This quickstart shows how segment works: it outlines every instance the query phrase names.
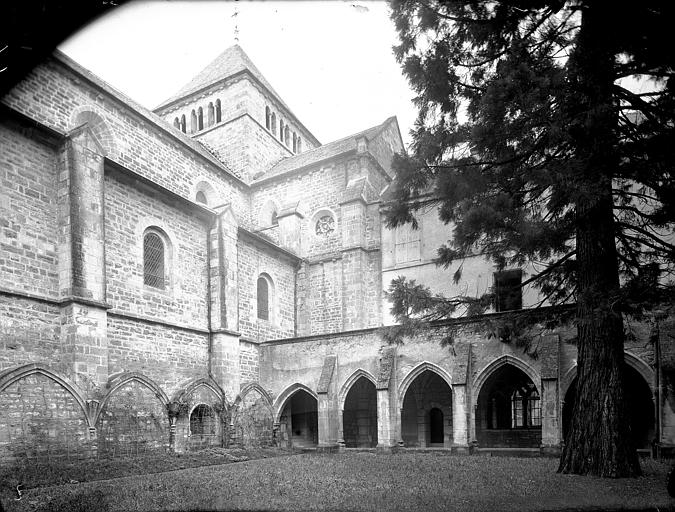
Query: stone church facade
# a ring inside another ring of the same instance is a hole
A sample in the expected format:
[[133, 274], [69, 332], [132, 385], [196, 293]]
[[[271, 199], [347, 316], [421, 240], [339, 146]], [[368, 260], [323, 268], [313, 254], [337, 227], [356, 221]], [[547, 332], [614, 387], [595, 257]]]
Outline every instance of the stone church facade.
[[[217, 445], [277, 445], [303, 447], [437, 447], [458, 451], [513, 449], [554, 452], [559, 449], [573, 398], [576, 356], [572, 328], [537, 332], [530, 352], [491, 337], [476, 323], [460, 318], [434, 324], [427, 332], [394, 347], [384, 342], [379, 327], [391, 322], [384, 291], [393, 277], [405, 275], [442, 292], [453, 293], [450, 276], [434, 266], [435, 249], [449, 237], [433, 211], [422, 215], [420, 231], [384, 227], [380, 207], [392, 180], [391, 157], [404, 148], [395, 117], [337, 141], [321, 144], [287, 106], [238, 45], [226, 51], [153, 113], [136, 104], [60, 52], [39, 66], [2, 99], [0, 218], [0, 454], [3, 459], [47, 455], [129, 454], [160, 450], [190, 450]], [[641, 449], [671, 445], [675, 439], [670, 373], [670, 320], [633, 323], [626, 347], [626, 371], [634, 437]], [[483, 259], [466, 262], [464, 275], [478, 292], [503, 279], [520, 282], [527, 268], [496, 276]], [[499, 302], [487, 317], [538, 304], [536, 293], [526, 288], [520, 296]], [[453, 346], [441, 346], [449, 328], [456, 332]]]

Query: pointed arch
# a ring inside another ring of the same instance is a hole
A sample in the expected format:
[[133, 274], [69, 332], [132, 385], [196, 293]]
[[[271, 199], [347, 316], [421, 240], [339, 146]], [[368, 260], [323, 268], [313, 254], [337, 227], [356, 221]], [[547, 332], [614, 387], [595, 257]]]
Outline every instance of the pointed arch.
[[405, 395], [412, 382], [419, 376], [426, 371], [430, 371], [437, 374], [440, 377], [447, 383], [451, 390], [453, 389], [452, 384], [452, 376], [445, 370], [436, 364], [426, 361], [424, 361], [419, 363], [411, 369], [401, 382], [399, 386], [398, 401], [399, 399], [399, 406], [402, 406]]
[[168, 395], [150, 378], [138, 372], [124, 372], [110, 377], [106, 386], [108, 390], [99, 407], [96, 418], [97, 423], [106, 405], [117, 389], [133, 381], [137, 382], [151, 390], [163, 406], [167, 409], [169, 402]]
[[521, 359], [509, 354], [505, 354], [490, 363], [482, 369], [474, 380], [472, 392], [472, 406], [476, 406], [478, 402], [478, 397], [483, 386], [489, 377], [497, 370], [506, 365], [511, 365], [522, 371], [532, 382], [540, 393], [541, 391], [541, 378], [538, 372], [534, 370], [531, 366]]
[[238, 406], [242, 401], [249, 393], [254, 391], [259, 393], [264, 400], [272, 412], [273, 408], [273, 401], [270, 395], [259, 383], [255, 382], [251, 382], [243, 386], [234, 401], [232, 406]]
[[191, 395], [201, 387], [203, 387], [210, 391], [215, 395], [227, 406], [229, 405], [226, 395], [223, 389], [216, 381], [209, 377], [194, 380], [174, 393], [172, 397], [172, 401], [182, 401]]
[[364, 378], [369, 381], [376, 386], [377, 384], [375, 377], [369, 372], [363, 369], [359, 368], [352, 373], [346, 380], [339, 391], [338, 398], [339, 409], [340, 411], [344, 409], [344, 404], [347, 396], [349, 392], [352, 387], [360, 378]]
[[[648, 385], [653, 395], [655, 390], [655, 372], [647, 362], [638, 356], [628, 351], [624, 351], [624, 362], [638, 372]], [[564, 398], [571, 384], [577, 376], [577, 362], [568, 370], [565, 373], [560, 382], [560, 396]]]
[[299, 383], [295, 383], [287, 387], [284, 391], [281, 392], [274, 402], [274, 421], [279, 422], [282, 412], [287, 401], [296, 393], [301, 390], [306, 392], [318, 402], [318, 394], [305, 385]]
[[14, 383], [19, 380], [34, 374], [42, 375], [50, 379], [68, 391], [78, 404], [89, 427], [95, 426], [95, 418], [91, 417], [89, 413], [90, 411], [81, 391], [76, 385], [66, 378], [61, 376], [55, 371], [48, 366], [37, 363], [33, 363], [0, 372], [0, 393]]

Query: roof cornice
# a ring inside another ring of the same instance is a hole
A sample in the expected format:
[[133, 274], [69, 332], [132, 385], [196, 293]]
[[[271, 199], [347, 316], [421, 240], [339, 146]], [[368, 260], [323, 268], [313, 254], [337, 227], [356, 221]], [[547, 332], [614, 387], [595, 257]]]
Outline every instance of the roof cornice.
[[69, 57], [59, 50], [55, 50], [52, 56], [53, 60], [106, 94], [126, 108], [132, 111], [161, 131], [165, 134], [185, 147], [192, 153], [214, 166], [224, 173], [226, 177], [245, 189], [249, 188], [248, 184], [239, 178], [223, 163], [205, 149], [202, 145], [185, 135], [168, 124], [154, 113], [139, 104], [116, 89]]

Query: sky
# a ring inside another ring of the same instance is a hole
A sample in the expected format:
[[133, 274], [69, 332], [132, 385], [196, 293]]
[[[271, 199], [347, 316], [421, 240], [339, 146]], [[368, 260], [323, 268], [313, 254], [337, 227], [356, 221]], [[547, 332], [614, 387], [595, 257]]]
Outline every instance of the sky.
[[121, 92], [150, 110], [171, 96], [229, 46], [238, 43], [304, 125], [324, 144], [379, 124], [392, 115], [397, 116], [404, 142], [408, 143], [417, 110], [410, 101], [414, 96], [393, 55], [392, 46], [398, 42], [386, 2], [372, 1], [208, 1], [154, 1], [129, 2], [92, 22], [60, 45], [59, 49]]

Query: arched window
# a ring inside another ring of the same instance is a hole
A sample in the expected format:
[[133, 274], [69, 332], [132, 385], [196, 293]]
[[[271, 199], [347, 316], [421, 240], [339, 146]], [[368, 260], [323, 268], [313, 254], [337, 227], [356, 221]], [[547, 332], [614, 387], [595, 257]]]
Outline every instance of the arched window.
[[186, 133], [186, 118], [184, 114], [181, 116], [180, 127], [181, 131], [184, 133]]
[[280, 140], [283, 144], [284, 136], [284, 124], [283, 120], [280, 119], [279, 121], [280, 133], [279, 131]]
[[270, 110], [268, 106], [266, 106], [265, 109], [265, 120], [266, 128], [269, 130], [271, 127], [271, 117]]
[[198, 127], [197, 120], [197, 116], [195, 110], [193, 109], [191, 113], [191, 125], [190, 127], [191, 133], [195, 133], [197, 130], [197, 125]]
[[292, 135], [292, 149], [295, 154], [297, 151], [297, 136], [295, 132], [293, 132]]
[[270, 288], [268, 279], [262, 275], [258, 278], [257, 285], [257, 316], [259, 319], [268, 320], [270, 319]]
[[209, 127], [213, 125], [214, 123], [214, 106], [212, 102], [208, 104], [207, 113], [207, 126]]
[[215, 413], [211, 407], [205, 404], [201, 404], [195, 407], [190, 415], [190, 435], [216, 435], [217, 422]]
[[202, 191], [198, 191], [196, 194], [196, 199], [195, 197], [196, 202], [201, 203], [207, 205], [207, 199], [205, 193]]
[[221, 110], [221, 101], [218, 99], [217, 98], [215, 107], [216, 109], [216, 123], [222, 122], [221, 121], [221, 115], [222, 117]]
[[203, 111], [202, 107], [199, 107], [198, 112], [198, 129], [201, 130], [204, 128], [204, 120]]
[[144, 277], [144, 284], [151, 287], [161, 289], [165, 289], [165, 249], [164, 244], [161, 238], [156, 232], [151, 231], [144, 234], [143, 247]]
[[286, 146], [289, 146], [290, 142], [290, 131], [288, 125], [286, 125], [284, 129], [284, 142]]
[[275, 209], [272, 213], [271, 218], [271, 225], [274, 226], [278, 226], [278, 221], [277, 212]]
[[297, 142], [297, 153], [301, 153], [302, 151], [302, 146], [301, 139], [302, 138], [298, 137]]
[[180, 122], [177, 116], [174, 120], [173, 124], [175, 128], [180, 129]]
[[536, 388], [528, 386], [517, 389], [513, 392], [511, 399], [512, 411], [512, 428], [518, 428], [541, 427], [541, 410], [539, 394]]
[[272, 113], [271, 122], [271, 129], [272, 133], [276, 135], [276, 128], [277, 124], [276, 115], [275, 113]]

